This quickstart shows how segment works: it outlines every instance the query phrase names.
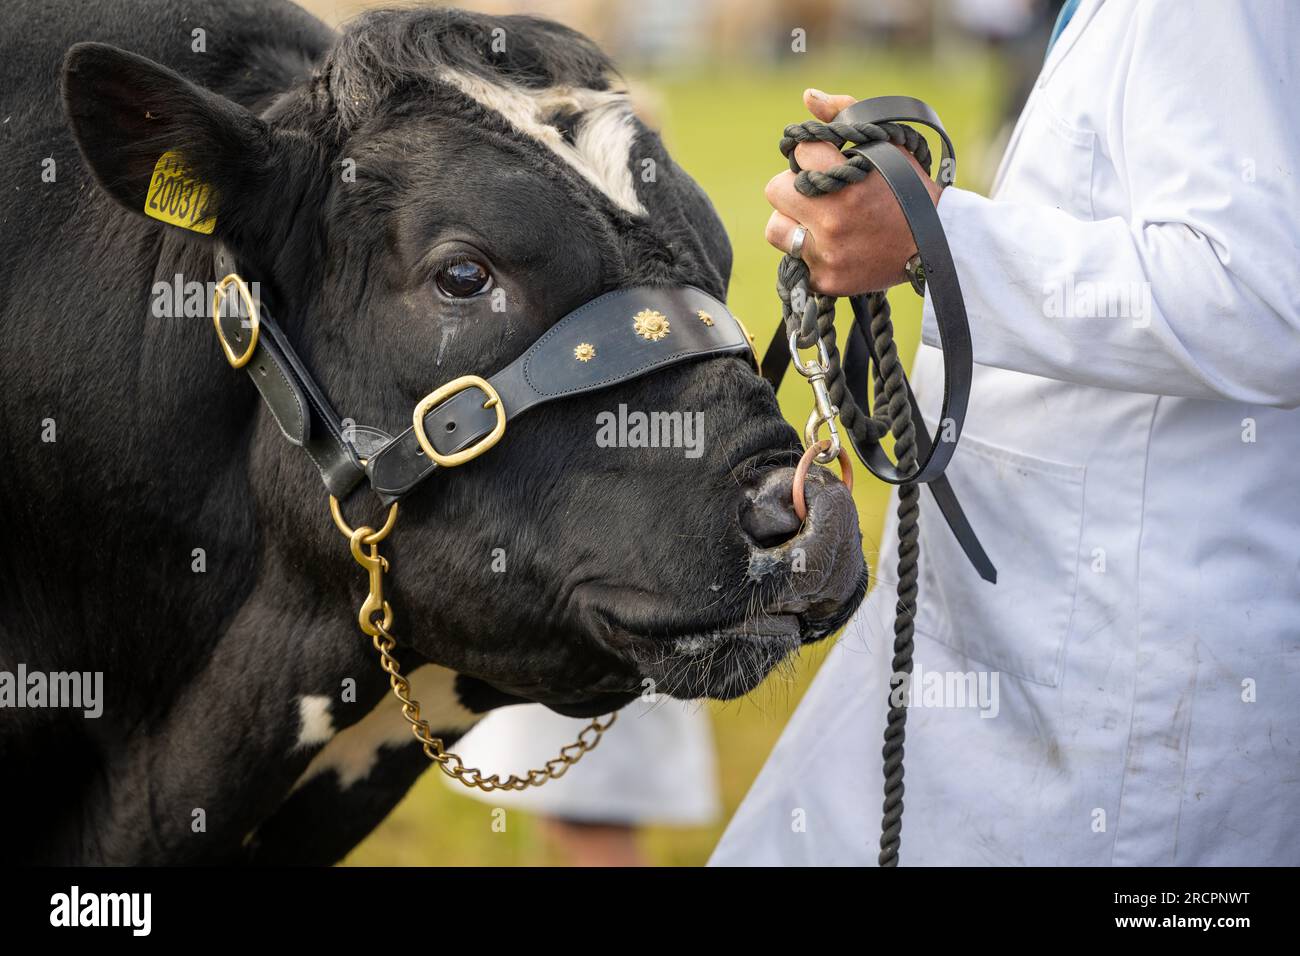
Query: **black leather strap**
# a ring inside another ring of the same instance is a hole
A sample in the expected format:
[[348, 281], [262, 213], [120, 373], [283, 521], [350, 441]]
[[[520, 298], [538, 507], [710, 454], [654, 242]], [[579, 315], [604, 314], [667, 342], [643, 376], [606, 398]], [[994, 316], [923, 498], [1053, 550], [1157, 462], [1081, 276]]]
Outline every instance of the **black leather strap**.
[[[978, 539], [945, 473], [926, 483], [953, 535], [982, 579], [995, 584], [997, 579], [996, 569]], [[850, 341], [844, 356], [843, 363], [849, 388], [861, 407], [866, 407], [867, 385], [874, 356], [870, 336], [863, 331], [869, 324], [866, 296], [854, 296], [849, 299], [856, 318], [850, 330]], [[909, 382], [904, 381], [916, 436], [918, 460], [923, 460], [930, 452], [931, 441], [927, 427]], [[856, 451], [858, 445], [850, 439]], [[862, 374], [854, 374], [860, 368]]]
[[[351, 442], [345, 439], [341, 420], [265, 306], [258, 303], [258, 341], [250, 359], [243, 367], [263, 398], [284, 435], [292, 444], [304, 448], [316, 466], [329, 493], [340, 498], [346, 496], [366, 475]], [[237, 308], [225, 308], [219, 315], [221, 334], [236, 352], [241, 351], [251, 332], [247, 317]], [[219, 279], [236, 270], [233, 255], [223, 246], [218, 246], [215, 255], [216, 275]], [[379, 436], [388, 437], [376, 429], [360, 428], [351, 437], [360, 444], [378, 447]], [[228, 294], [227, 303], [233, 303], [238, 297]]]
[[906, 96], [891, 95], [865, 99], [853, 104], [837, 115], [836, 122], [850, 123], [854, 125], [892, 123], [900, 122], [923, 125], [933, 130], [941, 139], [941, 165], [934, 178], [944, 186], [955, 183], [956, 159], [953, 144], [936, 112], [924, 101]]
[[[550, 328], [524, 354], [488, 379], [504, 409], [507, 425], [523, 413], [543, 403], [616, 385], [685, 361], [728, 354], [747, 355], [753, 350], [747, 333], [725, 304], [699, 289], [688, 287], [634, 287], [611, 292], [579, 307]], [[488, 397], [477, 387], [455, 394], [430, 410], [424, 417], [424, 430], [436, 451], [446, 456], [482, 441], [497, 425], [497, 409], [484, 406]], [[400, 499], [439, 466], [425, 456], [412, 427], [407, 429], [368, 460], [367, 469], [372, 487], [385, 503]], [[658, 338], [637, 333], [637, 316], [656, 312], [667, 321], [667, 333]]]
[[[945, 384], [940, 417], [939, 441], [932, 441], [928, 452], [918, 445], [919, 470], [913, 475], [901, 475], [878, 442], [863, 448], [855, 444], [855, 449], [871, 471], [880, 479], [895, 484], [932, 481], [943, 473], [952, 456], [961, 432], [968, 403], [973, 366], [972, 348], [964, 303], [955, 267], [934, 204], [915, 170], [898, 149], [888, 142], [847, 150], [868, 157], [898, 199], [917, 244], [925, 274], [927, 290], [934, 306], [944, 358]], [[945, 431], [951, 431], [951, 440], [945, 440]], [[914, 418], [919, 414], [913, 405]], [[923, 422], [917, 433], [924, 431]]]
[[[740, 353], [754, 360], [752, 339], [724, 303], [699, 289], [687, 287], [635, 287], [610, 292], [575, 309], [544, 333], [525, 353], [490, 379], [508, 422], [541, 403], [619, 384], [688, 360]], [[412, 427], [393, 438], [376, 427], [344, 424], [263, 303], [256, 302], [258, 339], [244, 367], [288, 441], [307, 450], [330, 494], [342, 499], [366, 477], [385, 505], [402, 498], [439, 466], [426, 457]], [[482, 441], [498, 424], [497, 409], [484, 403], [487, 397], [477, 386], [451, 396], [429, 410], [422, 420], [433, 449], [446, 456]], [[245, 309], [230, 307], [218, 312], [220, 333], [235, 355], [243, 354], [253, 330]], [[236, 271], [231, 251], [218, 244], [214, 263], [218, 280]], [[229, 305], [240, 299], [232, 290], [225, 296]]]
[[[907, 393], [916, 434], [919, 468], [913, 475], [901, 475], [878, 441], [864, 447], [849, 435], [854, 451], [873, 474], [890, 484], [928, 483], [950, 529], [982, 578], [996, 583], [996, 570], [980, 544], [944, 474], [960, 436], [968, 403], [973, 367], [972, 345], [959, 280], [937, 211], [919, 175], [900, 151], [888, 141], [847, 148], [844, 153], [868, 158], [898, 200], [918, 247], [927, 289], [934, 306], [944, 358], [944, 388], [937, 441], [931, 438], [909, 383]], [[888, 96], [859, 101], [840, 113], [835, 121], [852, 124], [899, 122], [917, 123], [932, 128], [942, 140], [941, 183], [955, 182], [956, 152], [937, 114], [925, 103], [910, 97]], [[850, 390], [861, 407], [868, 407], [866, 393], [871, 364], [878, 362], [864, 327], [869, 324], [866, 296], [850, 297], [855, 317], [843, 365]], [[762, 374], [778, 388], [790, 363], [789, 348], [784, 328], [778, 329], [761, 363]]]

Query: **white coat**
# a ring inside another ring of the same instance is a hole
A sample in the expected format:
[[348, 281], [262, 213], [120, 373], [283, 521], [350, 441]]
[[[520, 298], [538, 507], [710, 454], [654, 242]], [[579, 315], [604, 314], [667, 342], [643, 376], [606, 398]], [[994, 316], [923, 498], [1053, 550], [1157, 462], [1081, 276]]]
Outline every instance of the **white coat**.
[[[1300, 5], [1290, 0], [1084, 0], [1049, 56], [1010, 142], [991, 199], [950, 187], [937, 205], [965, 293], [977, 363], [967, 426], [948, 474], [1000, 575], [996, 586], [983, 583], [968, 564], [927, 493], [922, 494], [921, 576], [915, 657], [924, 679], [914, 686], [907, 731], [902, 864], [1300, 864], [1300, 411], [1300, 57]], [[897, 539], [891, 517], [874, 571], [880, 583], [832, 652], [715, 852], [713, 864], [873, 864], [881, 814], [881, 738], [887, 702]], [[939, 343], [928, 307], [912, 382], [933, 426], [942, 389]]]

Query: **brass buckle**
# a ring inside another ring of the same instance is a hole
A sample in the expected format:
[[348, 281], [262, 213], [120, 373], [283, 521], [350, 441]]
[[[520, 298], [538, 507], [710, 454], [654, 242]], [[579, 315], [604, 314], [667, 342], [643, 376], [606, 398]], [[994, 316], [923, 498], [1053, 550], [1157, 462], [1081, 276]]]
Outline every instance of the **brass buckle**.
[[[230, 273], [215, 286], [212, 305], [213, 320], [219, 342], [229, 364], [236, 369], [244, 367], [251, 359], [258, 341], [260, 325], [260, 318], [257, 306], [247, 286], [238, 274]], [[237, 356], [223, 335], [221, 324], [221, 308], [228, 294], [228, 287], [233, 284], [236, 288], [241, 302], [245, 307], [248, 313], [251, 332], [248, 344], [243, 352]]]
[[[413, 429], [421, 448], [428, 457], [442, 467], [454, 467], [474, 459], [496, 445], [504, 433], [506, 424], [506, 413], [498, 393], [488, 381], [476, 375], [464, 375], [442, 386], [425, 396], [415, 407], [413, 414]], [[496, 425], [490, 433], [470, 447], [444, 456], [437, 451], [429, 440], [424, 427], [424, 419], [429, 411], [449, 398], [471, 388], [479, 388], [487, 397], [483, 409], [494, 408], [496, 413]]]

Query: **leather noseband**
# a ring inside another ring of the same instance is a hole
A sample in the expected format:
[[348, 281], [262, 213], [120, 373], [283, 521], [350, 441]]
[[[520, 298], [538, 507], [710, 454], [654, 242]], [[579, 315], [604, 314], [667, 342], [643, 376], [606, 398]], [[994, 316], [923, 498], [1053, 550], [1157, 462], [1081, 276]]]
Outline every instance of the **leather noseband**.
[[[487, 379], [464, 375], [429, 393], [416, 407], [411, 425], [395, 436], [373, 426], [345, 424], [267, 309], [257, 304], [234, 272], [235, 261], [229, 250], [219, 245], [216, 255], [217, 274], [225, 275], [213, 304], [214, 321], [229, 362], [249, 375], [288, 441], [304, 449], [315, 465], [329, 494], [341, 500], [365, 479], [385, 506], [401, 499], [439, 468], [463, 464], [491, 448], [515, 418], [542, 404], [628, 382], [690, 360], [731, 355], [754, 356], [751, 336], [723, 302], [695, 287], [637, 286], [606, 293], [573, 310], [542, 334], [523, 354]], [[221, 308], [227, 286], [237, 286], [242, 309]]]

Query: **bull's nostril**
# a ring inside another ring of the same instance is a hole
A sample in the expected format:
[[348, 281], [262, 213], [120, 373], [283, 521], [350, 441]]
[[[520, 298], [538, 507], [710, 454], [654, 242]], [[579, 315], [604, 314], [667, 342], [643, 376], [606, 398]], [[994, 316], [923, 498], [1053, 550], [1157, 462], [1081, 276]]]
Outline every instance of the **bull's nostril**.
[[777, 547], [793, 539], [801, 529], [802, 523], [794, 511], [792, 500], [792, 485], [794, 470], [790, 468], [775, 468], [766, 473], [743, 507], [740, 517], [741, 528], [758, 548], [765, 549]]

